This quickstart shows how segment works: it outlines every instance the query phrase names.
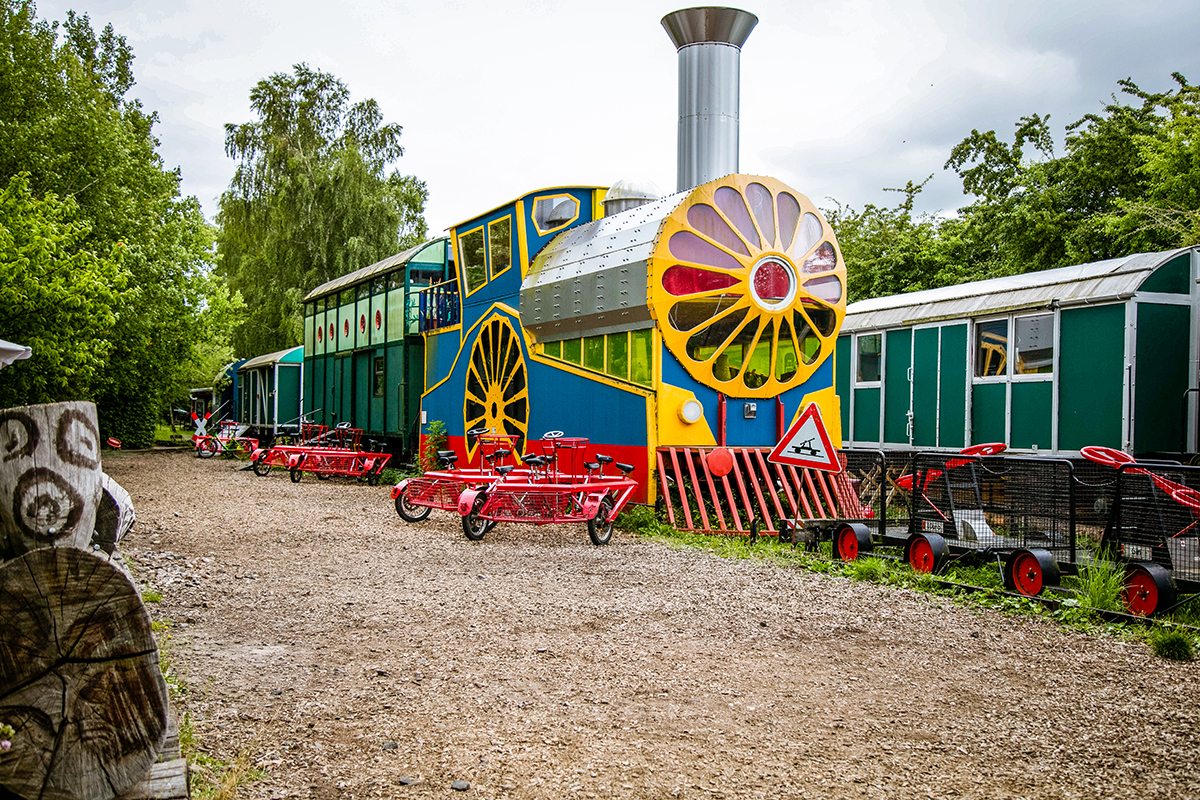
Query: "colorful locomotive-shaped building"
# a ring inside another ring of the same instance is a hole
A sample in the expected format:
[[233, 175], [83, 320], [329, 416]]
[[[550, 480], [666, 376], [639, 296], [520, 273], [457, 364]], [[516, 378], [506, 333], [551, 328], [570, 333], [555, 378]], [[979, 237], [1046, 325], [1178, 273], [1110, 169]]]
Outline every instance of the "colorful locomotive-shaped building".
[[[565, 187], [532, 192], [451, 228], [458, 298], [442, 304], [460, 310], [460, 317], [431, 315], [421, 324], [425, 342], [425, 391], [422, 398], [423, 433], [434, 420], [446, 425], [450, 446], [475, 462], [479, 429], [535, 440], [551, 430], [589, 439], [593, 449], [635, 466], [639, 501], [654, 500], [657, 449], [684, 446], [772, 447], [803, 406], [816, 401], [835, 444], [840, 443], [840, 412], [833, 386], [834, 348], [845, 310], [845, 269], [832, 229], [809, 199], [774, 178], [737, 174], [739, 49], [758, 20], [750, 13], [726, 8], [695, 8], [669, 14], [662, 22], [679, 51], [679, 192], [660, 198], [624, 181], [611, 188]], [[432, 296], [420, 307], [439, 308]]]

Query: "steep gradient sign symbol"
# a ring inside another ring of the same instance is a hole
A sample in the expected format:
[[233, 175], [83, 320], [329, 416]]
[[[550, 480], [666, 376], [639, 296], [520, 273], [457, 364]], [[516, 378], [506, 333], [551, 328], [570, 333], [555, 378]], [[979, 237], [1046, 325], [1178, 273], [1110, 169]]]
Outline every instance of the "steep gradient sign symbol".
[[841, 471], [841, 465], [821, 417], [818, 405], [811, 402], [803, 411], [771, 453], [767, 460], [775, 463], [836, 473]]

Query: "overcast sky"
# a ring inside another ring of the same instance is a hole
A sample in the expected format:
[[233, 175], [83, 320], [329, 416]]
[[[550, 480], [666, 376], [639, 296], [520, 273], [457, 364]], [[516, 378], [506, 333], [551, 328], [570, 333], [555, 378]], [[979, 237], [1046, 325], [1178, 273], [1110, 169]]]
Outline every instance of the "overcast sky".
[[[210, 220], [235, 168], [223, 152], [224, 124], [250, 121], [249, 90], [258, 80], [304, 61], [343, 80], [355, 101], [375, 97], [387, 122], [402, 124], [405, 153], [395, 167], [428, 183], [427, 218], [432, 234], [533, 189], [558, 185], [608, 185], [623, 177], [653, 180], [666, 194], [676, 189], [677, 55], [659, 21], [664, 14], [690, 5], [676, 0], [610, 0], [591, 2], [448, 0], [438, 3], [374, 0], [311, 2], [307, 0], [45, 0], [37, 5], [39, 18], [61, 21], [69, 8], [89, 15], [97, 32], [109, 21], [134, 49], [135, 95], [159, 115], [160, 152], [169, 167], [181, 167], [184, 193], [197, 196]], [[820, 205], [896, 204], [900, 197], [882, 190], [934, 175], [917, 208], [949, 212], [966, 202], [956, 175], [942, 171], [951, 148], [974, 129], [994, 129], [1008, 141], [1020, 115], [1048, 112], [1061, 150], [1064, 126], [1102, 107], [1124, 77], [1153, 92], [1172, 88], [1172, 71], [1200, 81], [1200, 25], [1195, 2], [1008, 0], [1001, 2], [874, 0], [756, 0], [738, 5], [760, 17], [742, 53], [741, 172], [778, 177]]]

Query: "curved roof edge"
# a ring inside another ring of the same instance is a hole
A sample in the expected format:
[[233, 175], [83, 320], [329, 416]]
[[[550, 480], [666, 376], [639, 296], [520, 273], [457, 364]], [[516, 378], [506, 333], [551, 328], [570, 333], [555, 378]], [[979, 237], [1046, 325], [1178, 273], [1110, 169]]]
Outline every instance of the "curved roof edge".
[[425, 241], [406, 250], [383, 259], [370, 265], [327, 282], [315, 288], [302, 298], [303, 302], [338, 291], [343, 288], [379, 274], [387, 272], [405, 263], [426, 247], [439, 241], [447, 241], [449, 237], [443, 236]]
[[271, 365], [277, 362], [292, 363], [301, 363], [303, 359], [303, 344], [294, 347], [268, 354], [261, 355], [244, 361], [238, 368], [239, 372], [244, 370]]
[[1200, 250], [1200, 246], [1190, 246], [1169, 251], [1136, 254], [1107, 260], [864, 300], [848, 305], [842, 328], [843, 332], [914, 324], [1050, 306], [1055, 303], [1069, 305], [1126, 298], [1133, 295], [1149, 274], [1182, 254]]

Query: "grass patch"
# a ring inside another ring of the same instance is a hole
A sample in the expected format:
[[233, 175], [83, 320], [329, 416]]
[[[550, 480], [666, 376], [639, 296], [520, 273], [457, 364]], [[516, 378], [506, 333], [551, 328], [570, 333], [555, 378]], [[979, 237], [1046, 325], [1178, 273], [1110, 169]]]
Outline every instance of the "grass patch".
[[142, 593], [142, 600], [147, 603], [152, 603], [156, 604], [162, 602], [162, 595], [159, 591], [151, 589], [145, 589]]
[[1189, 662], [1195, 659], [1193, 642], [1191, 638], [1181, 631], [1159, 627], [1153, 630], [1148, 638], [1148, 642], [1155, 654], [1163, 658], [1176, 661]]

